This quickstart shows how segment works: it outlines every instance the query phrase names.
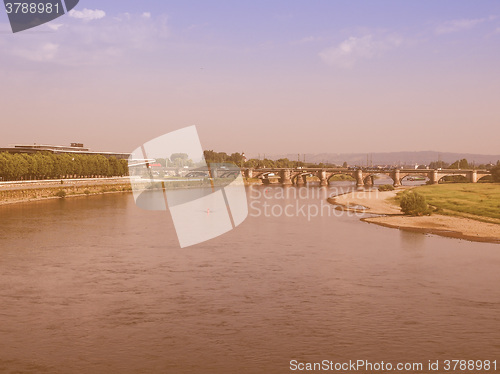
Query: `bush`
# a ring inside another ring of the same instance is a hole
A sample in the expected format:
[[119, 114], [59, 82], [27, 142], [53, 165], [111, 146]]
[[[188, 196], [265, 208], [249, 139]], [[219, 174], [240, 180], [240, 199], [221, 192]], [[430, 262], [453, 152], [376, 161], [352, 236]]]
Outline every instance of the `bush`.
[[65, 190], [60, 190], [54, 195], [61, 198], [67, 197], [66, 196], [67, 194]]
[[500, 165], [497, 165], [491, 169], [493, 181], [496, 182], [500, 182]]
[[431, 210], [428, 205], [424, 196], [416, 192], [412, 191], [405, 191], [401, 196], [400, 203], [400, 207], [404, 214], [416, 216], [427, 215], [431, 215]]
[[383, 185], [382, 185], [378, 187], [378, 190], [381, 191], [393, 191], [395, 189], [393, 185], [387, 184]]
[[89, 195], [90, 194], [90, 190], [86, 189], [82, 192], [86, 195]]

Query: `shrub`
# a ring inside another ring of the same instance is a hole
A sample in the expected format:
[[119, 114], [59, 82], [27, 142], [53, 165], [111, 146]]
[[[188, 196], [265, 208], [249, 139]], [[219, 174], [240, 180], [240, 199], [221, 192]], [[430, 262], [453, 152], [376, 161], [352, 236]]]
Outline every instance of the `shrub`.
[[416, 216], [427, 215], [431, 215], [431, 210], [428, 205], [424, 196], [416, 192], [412, 191], [406, 191], [401, 195], [400, 204], [401, 210], [406, 214]]
[[89, 195], [90, 194], [90, 190], [86, 189], [82, 192], [86, 195]]
[[66, 196], [67, 194], [65, 190], [60, 190], [54, 195], [61, 198], [67, 197]]
[[496, 182], [500, 182], [500, 165], [497, 165], [491, 169], [493, 181]]
[[382, 185], [378, 187], [378, 190], [381, 191], [393, 191], [395, 189], [393, 185], [387, 184], [383, 185]]

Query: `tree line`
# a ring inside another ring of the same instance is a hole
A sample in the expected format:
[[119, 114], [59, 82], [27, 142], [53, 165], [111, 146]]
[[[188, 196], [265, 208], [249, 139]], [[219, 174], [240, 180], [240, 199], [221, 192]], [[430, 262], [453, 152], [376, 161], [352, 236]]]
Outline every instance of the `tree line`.
[[107, 159], [104, 155], [66, 154], [55, 154], [48, 152], [39, 152], [31, 154], [12, 154], [6, 153], [0, 153], [0, 180], [8, 181], [13, 180], [59, 179], [68, 178], [103, 177], [121, 176], [128, 175], [128, 164], [127, 160], [119, 160], [113, 156]]
[[[58, 179], [72, 177], [76, 178], [121, 176], [128, 175], [128, 160], [119, 160], [114, 157], [107, 158], [101, 155], [70, 154], [72, 153], [56, 154], [48, 152], [38, 152], [31, 154], [20, 154], [0, 153], [0, 180], [8, 181], [13, 180]], [[336, 165], [320, 163], [316, 164], [290, 160], [286, 158], [281, 158], [277, 160], [271, 160], [266, 158], [262, 160], [256, 159], [247, 160], [243, 154], [235, 153], [229, 155], [224, 152], [216, 152], [209, 150], [204, 152], [205, 160], [209, 163], [218, 163], [231, 162], [241, 167], [258, 168], [256, 167], [273, 168], [320, 167], [336, 167]], [[438, 160], [430, 164], [429, 168], [476, 169], [491, 168], [493, 180], [500, 183], [500, 160], [493, 168], [489, 165], [474, 165], [463, 159], [455, 162], [450, 165]], [[162, 166], [193, 166], [193, 162], [187, 158], [187, 154], [173, 154], [169, 159], [157, 159]]]
[[499, 161], [496, 166], [491, 169], [493, 181], [499, 183], [500, 183], [500, 161]]
[[[338, 165], [331, 163], [307, 163], [300, 161], [289, 160], [288, 158], [282, 158], [275, 160], [265, 158], [261, 160], [253, 158], [246, 161], [244, 154], [236, 153], [228, 154], [224, 152], [216, 152], [212, 150], [207, 150], [203, 152], [205, 160], [209, 163], [224, 163], [226, 162], [233, 163], [241, 167], [252, 168], [278, 168], [317, 167], [321, 168], [332, 167], [338, 167]], [[347, 163], [344, 163], [344, 167], [347, 167]]]
[[[464, 158], [456, 161], [450, 164], [443, 161], [434, 161], [429, 164], [429, 169], [440, 169], [438, 168], [447, 169], [490, 169], [495, 166], [491, 164], [477, 164], [469, 162], [468, 160]], [[500, 165], [500, 161], [498, 161], [496, 166]]]

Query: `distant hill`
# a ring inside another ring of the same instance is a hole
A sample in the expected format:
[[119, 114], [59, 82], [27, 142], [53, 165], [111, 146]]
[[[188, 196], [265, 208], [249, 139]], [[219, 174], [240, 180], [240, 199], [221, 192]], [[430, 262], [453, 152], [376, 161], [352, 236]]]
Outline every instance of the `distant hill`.
[[[426, 165], [433, 161], [441, 160], [447, 163], [452, 163], [457, 160], [465, 158], [470, 162], [478, 164], [496, 163], [500, 158], [500, 154], [496, 155], [490, 155], [428, 151], [420, 151], [416, 152], [404, 152], [366, 153], [347, 153], [339, 154], [333, 153], [305, 154], [306, 162], [311, 162], [318, 163], [322, 162], [327, 163], [334, 163], [340, 165], [346, 162], [350, 165], [358, 165], [360, 166], [367, 165], [367, 155], [369, 164], [378, 165], [415, 164]], [[297, 160], [297, 154], [278, 154], [274, 155], [266, 155], [266, 158], [272, 159], [287, 158], [291, 160]], [[302, 162], [304, 157], [301, 153], [300, 159]], [[251, 158], [257, 158], [257, 155], [251, 155]]]

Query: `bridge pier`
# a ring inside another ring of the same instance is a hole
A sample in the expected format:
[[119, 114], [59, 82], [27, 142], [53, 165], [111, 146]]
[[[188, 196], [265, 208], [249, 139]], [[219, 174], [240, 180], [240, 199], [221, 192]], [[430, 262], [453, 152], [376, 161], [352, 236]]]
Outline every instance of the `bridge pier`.
[[478, 180], [477, 175], [477, 171], [475, 170], [473, 170], [468, 172], [468, 176], [469, 182], [473, 183], [477, 183]]
[[356, 181], [356, 185], [358, 188], [362, 188], [364, 185], [363, 177], [363, 173], [361, 169], [357, 169], [359, 170], [356, 170], [356, 176], [355, 174]]
[[297, 186], [301, 186], [305, 184], [305, 178], [302, 177], [306, 177], [305, 176], [298, 174], [300, 175], [297, 175], [295, 179], [295, 183]]
[[320, 186], [326, 186], [328, 185], [328, 181], [326, 171], [324, 170], [322, 170], [318, 172], [318, 177], [320, 180]]
[[364, 186], [370, 187], [374, 185], [374, 177], [372, 176], [368, 176], [364, 181]]
[[394, 182], [393, 185], [394, 187], [398, 187], [401, 186], [400, 173], [399, 169], [394, 169], [391, 176], [392, 176]]
[[283, 186], [285, 186], [292, 185], [291, 174], [291, 170], [289, 169], [283, 169], [285, 170], [281, 170], [280, 177], [280, 181]]
[[438, 184], [439, 181], [438, 172], [437, 170], [433, 170], [429, 173], [429, 177], [431, 184]]
[[[394, 186], [401, 186], [401, 176], [418, 175], [426, 175], [429, 179], [429, 184], [437, 184], [442, 177], [450, 175], [464, 175], [470, 183], [476, 183], [482, 178], [491, 174], [491, 172], [486, 170], [474, 170], [440, 169], [430, 170], [398, 169], [368, 170], [364, 171], [360, 169], [347, 171], [345, 168], [326, 168], [322, 169], [314, 168], [287, 169], [281, 168], [269, 168], [259, 169], [247, 168], [243, 170], [246, 178], [259, 178], [263, 184], [270, 184], [270, 179], [269, 174], [277, 175], [280, 179], [281, 185], [303, 185], [307, 184], [307, 175], [313, 175], [319, 178], [321, 186], [328, 186], [328, 177], [338, 173], [350, 175], [355, 178], [356, 186], [361, 189], [364, 187], [365, 177], [367, 180], [367, 185], [373, 184], [373, 179], [369, 177], [371, 173], [389, 175], [394, 181]], [[295, 176], [292, 181], [292, 175]]]

